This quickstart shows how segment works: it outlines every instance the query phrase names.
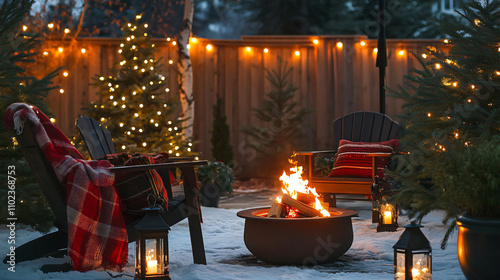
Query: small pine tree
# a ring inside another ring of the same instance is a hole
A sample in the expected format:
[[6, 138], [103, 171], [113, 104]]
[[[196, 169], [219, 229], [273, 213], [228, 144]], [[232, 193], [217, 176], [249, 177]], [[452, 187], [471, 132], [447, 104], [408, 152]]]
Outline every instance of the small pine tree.
[[231, 163], [233, 159], [233, 154], [232, 147], [230, 143], [230, 132], [229, 127], [227, 123], [227, 117], [225, 116], [223, 111], [222, 100], [218, 97], [216, 105], [213, 106], [213, 121], [211, 142], [212, 144], [212, 155], [215, 160], [224, 162], [226, 165]]
[[[402, 88], [392, 94], [406, 101], [402, 118], [406, 125], [400, 144], [411, 153], [406, 156], [399, 157], [397, 172], [393, 174], [397, 180], [401, 181], [403, 186], [393, 199], [399, 203], [411, 207], [410, 216], [420, 220], [432, 210], [444, 210], [447, 214], [445, 220], [452, 219], [464, 212], [465, 205], [460, 205], [451, 200], [446, 191], [447, 186], [440, 184], [438, 178], [452, 177], [452, 174], [444, 173], [445, 167], [452, 166], [454, 156], [468, 147], [480, 147], [500, 135], [500, 25], [500, 1], [469, 1], [459, 13], [462, 19], [458, 21], [442, 21], [439, 26], [449, 39], [447, 52], [433, 48], [429, 49], [425, 59], [418, 57], [424, 70], [414, 70], [415, 75], [406, 76], [406, 85], [411, 91]], [[472, 162], [462, 164], [480, 164]]]
[[[33, 63], [39, 43], [38, 35], [23, 31], [21, 27], [22, 21], [29, 12], [34, 1], [30, 0], [14, 0], [10, 1], [3, 1], [0, 8], [0, 116], [4, 116], [7, 108], [11, 103], [21, 102], [36, 106], [47, 115], [51, 115], [45, 102], [45, 98], [50, 90], [56, 87], [51, 86], [52, 80], [57, 74], [58, 69], [41, 79], [26, 75], [25, 68], [29, 63]], [[39, 231], [47, 231], [51, 228], [54, 217], [47, 203], [43, 194], [21, 152], [18, 148], [11, 132], [6, 129], [2, 121], [0, 133], [0, 167], [3, 171], [0, 175], [1, 182], [8, 182], [7, 171], [9, 166], [15, 166], [15, 194], [16, 208], [14, 215], [20, 223], [32, 226]], [[7, 206], [8, 192], [7, 184], [2, 183], [0, 189], [0, 204]], [[0, 212], [3, 224], [6, 220], [3, 218], [10, 217], [6, 207], [1, 207]]]
[[298, 103], [293, 100], [297, 88], [292, 84], [287, 81], [292, 71], [288, 66], [286, 62], [283, 64], [280, 57], [277, 70], [270, 71], [266, 69], [267, 77], [273, 88], [270, 92], [266, 94], [266, 98], [258, 109], [253, 108], [255, 117], [267, 124], [263, 127], [252, 126], [242, 128], [241, 131], [247, 135], [248, 145], [259, 153], [263, 157], [262, 166], [269, 165], [266, 169], [273, 177], [283, 170], [282, 167], [286, 164], [288, 159], [292, 154], [293, 150], [298, 148], [298, 144], [302, 131], [302, 124], [305, 116], [313, 111], [309, 109], [304, 108], [298, 109]]
[[183, 119], [171, 117], [176, 107], [175, 97], [168, 97], [169, 89], [166, 85], [166, 78], [158, 72], [160, 65], [154, 56], [155, 47], [150, 42], [148, 34], [149, 26], [144, 21], [141, 16], [137, 16], [133, 22], [129, 22], [121, 29], [125, 40], [120, 45], [119, 52], [122, 58], [119, 63], [119, 68], [111, 69], [112, 76], [95, 76], [95, 86], [100, 88], [100, 102], [96, 102], [83, 109], [92, 117], [101, 122], [110, 132], [118, 152], [167, 152], [172, 156], [194, 156], [192, 139], [183, 139]]

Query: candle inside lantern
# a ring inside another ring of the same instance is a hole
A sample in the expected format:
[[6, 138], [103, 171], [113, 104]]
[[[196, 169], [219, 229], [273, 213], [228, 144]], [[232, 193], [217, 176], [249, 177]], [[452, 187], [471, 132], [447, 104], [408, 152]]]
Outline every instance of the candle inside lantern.
[[147, 265], [146, 273], [149, 274], [156, 274], [157, 272], [158, 261], [155, 258], [154, 254], [146, 257]]
[[147, 273], [156, 273], [157, 269], [157, 260], [148, 260], [147, 263]]
[[383, 224], [391, 224], [392, 222], [392, 211], [384, 211], [383, 214]]

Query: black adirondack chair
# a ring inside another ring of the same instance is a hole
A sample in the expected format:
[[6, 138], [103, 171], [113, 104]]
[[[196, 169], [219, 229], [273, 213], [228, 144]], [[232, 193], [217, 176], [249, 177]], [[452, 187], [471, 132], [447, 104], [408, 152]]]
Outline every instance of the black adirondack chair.
[[[35, 135], [33, 131], [34, 126], [28, 119], [24, 126], [23, 132], [19, 135], [15, 135], [20, 148], [39, 184], [48, 202], [56, 217], [55, 225], [59, 227], [57, 231], [43, 236], [20, 246], [16, 248], [16, 262], [27, 261], [54, 254], [60, 250], [66, 248], [68, 239], [67, 232], [66, 199], [64, 188], [59, 182], [51, 165], [36, 142]], [[187, 217], [189, 226], [194, 264], [206, 264], [206, 260], [201, 228], [201, 216], [197, 195], [197, 181], [194, 166], [207, 165], [207, 161], [185, 161], [179, 162], [118, 167], [109, 168], [113, 172], [127, 172], [178, 168], [183, 176], [183, 184], [185, 196], [185, 200], [177, 204], [172, 210], [169, 204], [169, 211], [162, 213], [162, 217], [169, 225], [173, 225]], [[138, 221], [126, 224], [129, 242], [135, 241], [135, 225]], [[48, 272], [65, 268], [54, 268], [54, 266], [46, 265], [46, 270], [43, 266], [41, 271]], [[9, 260], [6, 256], [4, 263]]]
[[399, 131], [399, 124], [386, 115], [374, 112], [356, 112], [344, 116], [334, 120], [333, 125], [334, 138], [333, 141], [333, 150], [318, 151], [296, 152], [297, 155], [304, 156], [307, 168], [306, 173], [309, 179], [311, 186], [316, 188], [316, 192], [324, 194], [325, 199], [331, 206], [335, 207], [336, 203], [336, 194], [363, 195], [359, 198], [362, 199], [372, 194], [372, 188], [377, 172], [377, 157], [389, 157], [392, 153], [381, 153], [372, 155], [372, 178], [360, 177], [319, 177], [314, 175], [315, 164], [314, 157], [323, 154], [332, 154], [336, 153], [340, 140], [343, 139], [355, 142], [381, 142], [396, 139]]

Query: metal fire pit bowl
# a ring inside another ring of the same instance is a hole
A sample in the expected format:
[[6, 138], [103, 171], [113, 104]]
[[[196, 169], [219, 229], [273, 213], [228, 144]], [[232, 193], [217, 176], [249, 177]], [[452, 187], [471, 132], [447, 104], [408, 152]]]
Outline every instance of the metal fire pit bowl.
[[357, 215], [356, 211], [335, 208], [331, 212], [331, 217], [297, 218], [268, 218], [267, 215], [269, 208], [256, 208], [239, 211], [237, 215], [242, 218], [245, 218], [244, 240], [248, 250], [258, 258], [269, 263], [291, 265], [314, 265], [327, 263], [331, 263], [341, 256], [351, 247], [353, 240], [353, 233], [351, 217]]

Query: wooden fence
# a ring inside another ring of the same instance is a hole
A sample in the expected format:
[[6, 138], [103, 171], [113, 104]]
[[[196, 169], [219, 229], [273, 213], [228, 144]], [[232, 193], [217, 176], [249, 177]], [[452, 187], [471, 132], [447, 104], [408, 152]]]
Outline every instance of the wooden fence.
[[[302, 149], [324, 149], [330, 147], [332, 136], [331, 124], [334, 119], [348, 113], [361, 110], [379, 111], [379, 93], [378, 70], [375, 66], [377, 40], [369, 40], [362, 36], [250, 36], [235, 40], [214, 40], [197, 38], [197, 42], [191, 42], [190, 53], [193, 67], [195, 103], [194, 136], [199, 141], [198, 148], [202, 158], [211, 160], [211, 144], [212, 108], [218, 96], [222, 98], [231, 132], [231, 140], [238, 172], [241, 177], [251, 176], [250, 168], [258, 164], [254, 155], [246, 145], [246, 136], [239, 131], [243, 126], [264, 125], [253, 116], [251, 108], [257, 108], [271, 88], [270, 82], [266, 79], [266, 69], [278, 70], [278, 57], [293, 68], [289, 81], [298, 88], [295, 98], [300, 105], [315, 110], [306, 119]], [[121, 59], [117, 51], [121, 42], [117, 39], [82, 38], [72, 42], [47, 41], [44, 47], [45, 56], [33, 70], [37, 72], [47, 72], [59, 65], [64, 66], [69, 76], [60, 75], [55, 82], [65, 91], [53, 90], [47, 99], [50, 107], [56, 117], [58, 126], [68, 135], [75, 135], [75, 120], [82, 107], [89, 102], [97, 99], [96, 90], [91, 84], [94, 75], [109, 75], [109, 69]], [[396, 90], [403, 82], [403, 77], [411, 69], [419, 66], [417, 60], [409, 54], [410, 49], [420, 55], [426, 46], [437, 46], [441, 43], [436, 40], [388, 40], [387, 86]], [[163, 57], [161, 71], [167, 78], [171, 95], [178, 92], [176, 67], [177, 47], [172, 44], [173, 40], [154, 39], [158, 52], [156, 57]], [[386, 102], [386, 113], [392, 117], [401, 112], [402, 101], [387, 97]]]

